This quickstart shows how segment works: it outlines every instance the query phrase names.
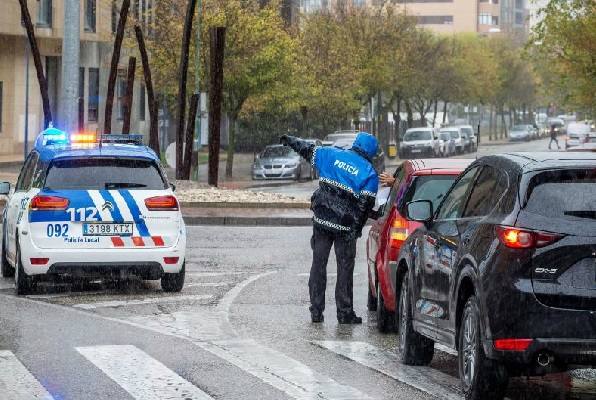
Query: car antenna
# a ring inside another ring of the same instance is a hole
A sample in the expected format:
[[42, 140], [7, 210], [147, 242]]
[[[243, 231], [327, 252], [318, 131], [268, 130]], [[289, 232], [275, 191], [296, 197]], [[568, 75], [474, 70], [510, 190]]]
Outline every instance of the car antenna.
[[101, 152], [102, 144], [103, 134], [100, 133], [99, 138], [99, 148]]

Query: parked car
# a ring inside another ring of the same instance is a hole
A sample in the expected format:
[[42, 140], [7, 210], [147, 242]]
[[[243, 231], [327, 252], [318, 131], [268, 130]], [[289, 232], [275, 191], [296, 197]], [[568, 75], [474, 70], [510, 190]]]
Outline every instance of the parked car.
[[568, 148], [567, 151], [572, 152], [596, 152], [596, 132], [591, 132], [582, 144]]
[[400, 158], [402, 159], [420, 157], [438, 157], [440, 154], [440, 144], [438, 138], [438, 133], [436, 129], [432, 128], [423, 128], [412, 128], [407, 130], [403, 136], [403, 140], [400, 145]]
[[387, 332], [394, 329], [396, 304], [395, 297], [395, 276], [397, 256], [402, 244], [409, 234], [419, 227], [421, 223], [405, 220], [403, 208], [407, 202], [416, 199], [427, 199], [437, 205], [457, 177], [473, 160], [461, 159], [438, 160], [422, 159], [404, 161], [394, 174], [396, 180], [383, 207], [379, 212], [380, 216], [371, 227], [367, 241], [367, 253], [369, 293], [368, 298], [368, 309], [378, 313], [377, 326], [381, 332]]
[[[356, 138], [358, 132], [354, 131], [339, 131], [332, 134], [327, 135], [322, 143], [324, 144], [327, 142], [332, 142], [332, 145], [344, 149], [350, 149], [352, 145]], [[381, 173], [385, 171], [385, 154], [380, 143], [376, 154], [372, 161], [374, 166], [377, 173]]]
[[509, 140], [512, 141], [529, 141], [531, 138], [531, 132], [528, 128], [528, 125], [516, 125], [512, 127], [511, 126], [509, 133]]
[[590, 125], [583, 123], [579, 123], [573, 122], [568, 125], [567, 130], [567, 136], [565, 142], [565, 148], [568, 149], [571, 147], [578, 146], [586, 142], [588, 139], [591, 129]]
[[465, 146], [465, 142], [461, 134], [461, 131], [459, 127], [451, 127], [447, 128], [442, 128], [439, 132], [444, 132], [449, 134], [453, 140], [455, 145], [455, 149], [457, 154], [461, 154], [464, 152]]
[[455, 141], [448, 132], [439, 132], [440, 154], [443, 157], [448, 157], [456, 154], [456, 150]]
[[474, 162], [456, 181], [435, 211], [435, 203], [428, 200], [411, 201], [404, 206], [406, 218], [423, 224], [408, 237], [401, 247], [396, 275], [399, 321], [399, 358], [404, 364], [425, 365], [432, 361], [435, 342], [458, 350], [459, 373], [466, 400], [502, 399], [510, 376], [542, 374], [566, 370], [570, 365], [588, 367], [596, 365], [596, 278], [596, 153], [556, 153], [520, 153], [484, 157]]
[[474, 132], [474, 128], [470, 125], [463, 125], [459, 127], [461, 132], [466, 136], [468, 140], [466, 141], [465, 142], [465, 151], [469, 152], [473, 152], [476, 150], [477, 144], [477, 140], [476, 136]]
[[256, 158], [252, 167], [252, 180], [267, 179], [288, 179], [299, 180], [303, 178], [313, 178], [313, 173], [311, 164], [290, 148], [282, 145], [268, 145]]

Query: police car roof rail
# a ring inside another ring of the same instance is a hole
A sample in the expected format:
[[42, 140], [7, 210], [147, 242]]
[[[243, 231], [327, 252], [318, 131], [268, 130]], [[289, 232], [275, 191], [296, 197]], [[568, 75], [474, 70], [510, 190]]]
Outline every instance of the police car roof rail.
[[100, 145], [106, 143], [132, 144], [139, 145], [143, 144], [143, 134], [102, 134], [99, 138]]

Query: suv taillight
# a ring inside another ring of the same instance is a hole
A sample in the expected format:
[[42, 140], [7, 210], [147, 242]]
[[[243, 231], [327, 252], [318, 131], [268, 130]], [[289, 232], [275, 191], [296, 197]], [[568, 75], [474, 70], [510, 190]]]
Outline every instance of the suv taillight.
[[69, 204], [69, 200], [68, 199], [56, 196], [37, 195], [32, 198], [30, 205], [30, 209], [33, 210], [56, 210], [54, 211], [66, 210]]
[[409, 234], [408, 227], [408, 221], [397, 214], [392, 223], [389, 233], [390, 241], [390, 247], [395, 248], [400, 248], [403, 243], [407, 238]]
[[145, 205], [149, 211], [178, 211], [179, 209], [178, 202], [176, 198], [172, 195], [168, 195], [164, 196], [157, 196], [145, 199]]
[[538, 248], [547, 246], [561, 239], [563, 235], [546, 232], [529, 230], [505, 226], [498, 226], [495, 228], [497, 236], [502, 244], [510, 248], [523, 249]]

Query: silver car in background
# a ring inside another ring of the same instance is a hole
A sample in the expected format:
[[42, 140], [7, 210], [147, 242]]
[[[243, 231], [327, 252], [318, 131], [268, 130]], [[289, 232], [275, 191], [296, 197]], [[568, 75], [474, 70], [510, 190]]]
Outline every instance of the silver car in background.
[[460, 127], [449, 127], [447, 128], [443, 128], [439, 131], [443, 133], [448, 133], [454, 142], [455, 149], [455, 153], [459, 154], [463, 154], [465, 149], [465, 142], [462, 136]]
[[256, 158], [252, 167], [252, 180], [269, 179], [291, 179], [297, 181], [301, 179], [314, 179], [313, 170], [311, 164], [304, 159], [297, 153], [289, 147], [278, 145], [268, 145]]
[[448, 157], [456, 154], [456, 150], [455, 141], [448, 132], [441, 131], [439, 134], [440, 152], [441, 157]]

